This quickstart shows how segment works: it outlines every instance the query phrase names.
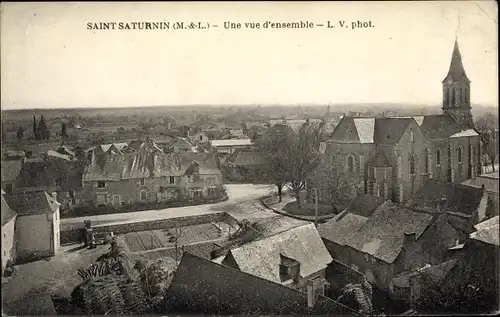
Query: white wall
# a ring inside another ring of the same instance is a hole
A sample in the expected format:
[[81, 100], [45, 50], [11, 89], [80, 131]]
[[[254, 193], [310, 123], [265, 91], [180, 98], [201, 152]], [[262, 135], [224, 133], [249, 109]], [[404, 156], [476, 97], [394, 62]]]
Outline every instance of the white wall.
[[18, 215], [16, 229], [17, 232], [16, 237], [16, 256], [21, 258], [27, 256], [31, 253], [43, 255], [53, 255], [55, 250], [54, 233], [54, 225], [52, 219], [54, 214], [42, 214], [19, 216]]
[[16, 220], [15, 215], [12, 219], [2, 226], [2, 235], [1, 239], [2, 243], [2, 274], [9, 259], [13, 259], [14, 255], [12, 251], [14, 247], [14, 232]]

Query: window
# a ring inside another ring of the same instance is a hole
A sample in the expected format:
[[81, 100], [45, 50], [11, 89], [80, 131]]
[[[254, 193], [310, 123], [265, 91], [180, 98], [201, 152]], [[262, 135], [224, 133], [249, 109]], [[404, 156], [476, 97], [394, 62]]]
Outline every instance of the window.
[[174, 176], [170, 176], [169, 178], [169, 182], [170, 184], [174, 184], [175, 182], [175, 177]]
[[464, 88], [464, 100], [467, 104], [468, 102], [468, 89], [466, 88]]
[[199, 167], [198, 163], [195, 162], [193, 165], [193, 173], [195, 174], [199, 174]]
[[8, 193], [12, 193], [13, 191], [13, 184], [9, 183], [7, 183], [5, 187], [5, 191]]
[[458, 154], [458, 163], [461, 164], [462, 162], [462, 148], [460, 145], [457, 150]]
[[415, 174], [415, 158], [416, 157], [412, 156], [410, 158], [410, 174], [413, 175]]
[[143, 191], [140, 192], [140, 199], [144, 201], [145, 200], [147, 200], [147, 192], [143, 190]]
[[120, 195], [114, 195], [113, 198], [113, 204], [120, 204]]
[[463, 99], [463, 90], [461, 87], [459, 90], [459, 102], [462, 103]]
[[98, 181], [98, 188], [105, 188], [106, 186], [106, 182], [104, 181]]
[[140, 179], [140, 184], [141, 186], [145, 186], [145, 179]]
[[450, 93], [449, 88], [446, 88], [445, 93], [445, 104], [447, 105], [449, 102], [449, 95]]
[[451, 104], [454, 105], [455, 105], [455, 97], [456, 91], [455, 93], [455, 88], [453, 88], [452, 91], [451, 100]]
[[411, 128], [410, 133], [410, 137], [411, 143], [415, 143], [414, 134], [414, 132]]
[[354, 172], [354, 159], [353, 155], [348, 155], [347, 159], [347, 163], [348, 171], [350, 172]]

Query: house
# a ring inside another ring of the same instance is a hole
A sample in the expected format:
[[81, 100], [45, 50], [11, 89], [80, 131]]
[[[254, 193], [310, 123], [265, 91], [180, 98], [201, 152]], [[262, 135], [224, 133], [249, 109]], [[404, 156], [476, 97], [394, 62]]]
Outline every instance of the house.
[[482, 174], [480, 175], [462, 182], [463, 185], [472, 186], [470, 187], [480, 188], [484, 185], [492, 204], [491, 209], [494, 215], [499, 215], [499, 172], [494, 172], [492, 173]]
[[325, 247], [317, 230], [314, 224], [307, 224], [290, 229], [262, 239], [251, 242], [230, 250], [221, 263], [225, 265], [268, 280], [276, 283], [280, 283], [299, 290], [305, 290], [309, 280], [323, 281], [326, 288], [325, 271], [327, 265], [333, 260]]
[[185, 253], [175, 273], [172, 281], [164, 297], [163, 314], [255, 315], [355, 315], [359, 313], [339, 303], [322, 295], [320, 289], [316, 290], [311, 283], [307, 293], [302, 292], [262, 278], [216, 263]]
[[226, 154], [230, 154], [234, 153], [237, 149], [246, 149], [250, 148], [253, 144], [250, 139], [230, 139], [226, 140], [210, 140], [210, 145], [217, 153]]
[[21, 194], [6, 195], [5, 198], [8, 204], [17, 214], [15, 234], [15, 252], [16, 262], [33, 260], [35, 259], [54, 256], [58, 251], [60, 244], [60, 204], [56, 199], [56, 193], [51, 196], [44, 191]]
[[4, 270], [6, 266], [9, 261], [13, 262], [15, 253], [15, 226], [17, 214], [10, 207], [7, 203], [4, 197], [5, 193], [2, 189], [1, 206], [2, 234], [2, 275], [3, 277]]
[[458, 183], [475, 176], [481, 171], [480, 136], [473, 126], [472, 121], [470, 94], [470, 82], [465, 73], [458, 45], [456, 42], [448, 74], [442, 83], [443, 89], [442, 114], [410, 117], [368, 117], [344, 116], [326, 142], [325, 153], [333, 162], [345, 167], [345, 172], [351, 175], [358, 185], [357, 194], [368, 194], [391, 199], [396, 202], [405, 202], [429, 179], [435, 179]]
[[8, 193], [12, 193], [15, 189], [16, 180], [21, 170], [23, 164], [23, 160], [11, 160], [7, 161], [1, 161], [1, 170], [2, 190]]
[[83, 176], [83, 198], [86, 205], [113, 205], [117, 207], [128, 204], [143, 203], [157, 203], [189, 199], [187, 200], [217, 199], [223, 196], [222, 177], [214, 156], [210, 154], [185, 152], [181, 153], [164, 153], [151, 141], [142, 145], [137, 152], [131, 154], [113, 155], [105, 155], [97, 158], [87, 167]]
[[[450, 247], [456, 244], [457, 230], [447, 222], [446, 214], [433, 214], [407, 207], [390, 201], [386, 202], [377, 208], [369, 218], [348, 214], [341, 214], [319, 229], [326, 244], [333, 254], [334, 259], [349, 266], [365, 275], [368, 281], [382, 290], [391, 291], [393, 286], [392, 279], [400, 273], [424, 266], [425, 263], [433, 264], [442, 263]], [[342, 232], [337, 234], [336, 230]], [[348, 218], [343, 220], [343, 216]]]
[[171, 144], [169, 148], [169, 152], [179, 153], [186, 152], [195, 152], [194, 147], [188, 139], [189, 138], [179, 137], [176, 141]]
[[204, 133], [200, 131], [194, 134], [189, 137], [191, 142], [196, 145], [201, 144], [203, 144], [209, 141], [209, 140], [208, 136]]
[[406, 293], [407, 299], [411, 306], [419, 308], [424, 312], [473, 313], [489, 313], [498, 310], [499, 304], [499, 268], [498, 264], [499, 248], [499, 225], [498, 216], [475, 225], [475, 230], [464, 244], [462, 253], [456, 257], [437, 265], [428, 266], [411, 274], [402, 281], [408, 281], [405, 286], [409, 289]]
[[73, 159], [67, 159], [62, 153], [54, 156], [48, 156], [43, 159], [37, 159], [27, 160], [23, 165], [16, 181], [14, 193], [24, 193], [40, 191], [45, 191], [51, 193], [55, 192], [57, 194], [59, 203], [61, 203], [61, 212], [67, 212], [80, 204], [82, 191], [82, 180], [86, 162]]
[[491, 216], [493, 213], [487, 191], [483, 188], [476, 188], [464, 185], [435, 180], [428, 180], [419, 190], [406, 204], [411, 207], [427, 211], [432, 213], [445, 212], [450, 223], [460, 231], [458, 239], [462, 242], [472, 231], [472, 226], [483, 220], [488, 216]]
[[266, 171], [267, 166], [264, 158], [260, 152], [254, 151], [246, 151], [236, 151], [228, 157], [225, 161], [223, 165], [224, 170], [227, 172], [229, 178], [236, 180], [253, 181], [259, 180], [261, 181], [265, 179], [267, 170]]

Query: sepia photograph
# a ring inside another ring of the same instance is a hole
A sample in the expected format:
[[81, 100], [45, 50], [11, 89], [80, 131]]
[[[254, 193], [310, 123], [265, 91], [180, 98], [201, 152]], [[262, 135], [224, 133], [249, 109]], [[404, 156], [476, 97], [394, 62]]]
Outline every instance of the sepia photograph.
[[55, 2], [0, 2], [2, 288], [2, 316], [183, 315], [285, 315], [312, 316], [491, 315], [500, 313], [499, 251], [498, 8], [496, 0], [463, 1], [427, 1]]

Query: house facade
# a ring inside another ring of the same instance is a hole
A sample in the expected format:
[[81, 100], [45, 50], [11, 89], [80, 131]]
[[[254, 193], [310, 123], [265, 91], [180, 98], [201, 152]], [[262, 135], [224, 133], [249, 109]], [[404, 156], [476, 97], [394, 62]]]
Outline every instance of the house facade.
[[5, 194], [2, 190], [1, 205], [2, 234], [1, 242], [2, 240], [2, 275], [3, 277], [4, 270], [8, 262], [11, 261], [13, 264], [15, 257], [15, 226], [17, 214], [10, 207], [7, 203], [4, 197]]
[[217, 199], [223, 195], [222, 182], [222, 176], [213, 155], [202, 153], [164, 153], [152, 144], [144, 143], [136, 153], [119, 155], [105, 155], [98, 158], [88, 166], [83, 177], [83, 199], [85, 205], [112, 205], [117, 207], [129, 204], [144, 203], [159, 203], [186, 199], [190, 200]]
[[60, 203], [57, 202], [56, 194], [50, 195], [43, 191], [21, 194], [7, 195], [6, 198], [8, 204], [17, 214], [15, 233], [15, 263], [20, 262], [27, 261], [54, 256], [57, 252], [60, 246]]
[[443, 114], [439, 115], [408, 117], [360, 117], [344, 116], [326, 143], [324, 151], [331, 161], [344, 167], [346, 172], [352, 175], [357, 186], [357, 191], [352, 196], [363, 193], [391, 199], [397, 202], [403, 202], [413, 195], [427, 179], [439, 179], [459, 183], [480, 173], [480, 136], [472, 124], [469, 81], [466, 77], [457, 43], [455, 43], [449, 72], [443, 83]]

